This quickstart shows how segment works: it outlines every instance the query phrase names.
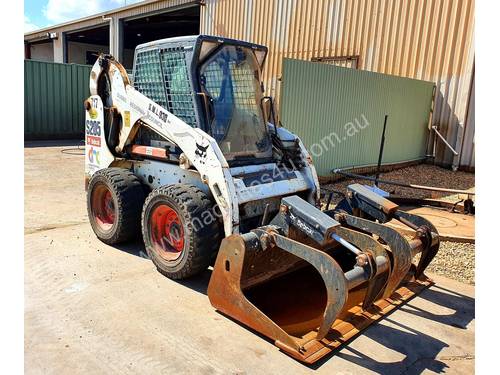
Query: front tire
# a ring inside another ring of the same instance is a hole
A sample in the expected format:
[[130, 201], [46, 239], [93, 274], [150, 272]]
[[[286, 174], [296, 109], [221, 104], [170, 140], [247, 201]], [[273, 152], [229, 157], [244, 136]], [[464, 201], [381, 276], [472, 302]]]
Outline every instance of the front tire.
[[205, 193], [194, 185], [184, 184], [161, 186], [151, 192], [145, 202], [142, 214], [142, 233], [147, 253], [160, 273], [171, 279], [183, 279], [194, 275], [206, 269], [210, 264], [212, 257], [220, 245], [220, 225], [212, 202]]
[[128, 170], [120, 168], [106, 168], [96, 172], [92, 177], [89, 183], [87, 194], [87, 208], [90, 223], [94, 232], [99, 239], [108, 245], [116, 244], [136, 238], [140, 232], [140, 223], [142, 206], [145, 199], [145, 191], [143, 186], [139, 179], [133, 173]]

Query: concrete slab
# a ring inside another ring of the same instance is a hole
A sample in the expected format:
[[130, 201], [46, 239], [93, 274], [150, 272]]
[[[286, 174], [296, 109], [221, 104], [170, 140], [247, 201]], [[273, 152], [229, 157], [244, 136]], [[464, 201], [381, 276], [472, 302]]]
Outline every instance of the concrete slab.
[[[402, 210], [413, 214], [422, 216], [431, 222], [439, 232], [441, 240], [446, 241], [474, 243], [475, 241], [475, 216], [451, 212], [445, 209], [440, 209], [432, 207], [402, 207]], [[414, 234], [414, 231], [403, 224], [396, 220], [392, 220], [388, 224], [406, 234]]]
[[47, 229], [87, 222], [84, 188], [84, 179], [83, 175], [84, 165], [83, 150], [78, 149], [79, 142], [58, 141], [62, 146], [53, 146], [54, 142], [30, 142], [25, 149], [25, 162], [24, 166], [25, 174], [24, 190], [25, 198], [24, 214], [25, 218], [25, 233], [30, 233]]
[[83, 185], [83, 156], [61, 154], [60, 147], [26, 148], [25, 181], [26, 194], [25, 211], [25, 369], [27, 374], [94, 373], [145, 374], [190, 373], [214, 374], [309, 373], [327, 374], [402, 373], [448, 373], [469, 374], [474, 371], [474, 287], [436, 276], [436, 284], [379, 323], [371, 327], [341, 350], [312, 367], [305, 366], [282, 353], [270, 342], [214, 311], [205, 295], [211, 270], [189, 281], [175, 282], [160, 275], [144, 256], [141, 242], [111, 248], [97, 240], [86, 221]]

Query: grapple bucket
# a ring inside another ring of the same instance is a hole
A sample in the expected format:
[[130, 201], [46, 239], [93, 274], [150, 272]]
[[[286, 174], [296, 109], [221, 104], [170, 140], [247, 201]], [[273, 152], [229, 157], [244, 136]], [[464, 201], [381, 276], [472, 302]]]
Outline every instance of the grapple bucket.
[[[437, 250], [440, 242], [433, 226], [424, 219], [397, 211], [397, 206], [381, 197], [369, 194], [364, 187], [354, 186], [353, 198], [357, 193], [383, 204], [378, 208], [388, 216], [399, 218], [416, 230], [415, 239], [408, 241], [396, 231], [372, 220], [373, 216], [365, 218], [351, 215], [348, 210], [322, 212], [297, 196], [283, 198], [279, 213], [269, 225], [257, 228], [248, 233], [229, 236], [221, 244], [208, 289], [208, 298], [217, 310], [272, 339], [276, 346], [300, 361], [313, 363], [347, 341], [373, 322], [430, 284], [430, 280], [421, 274]], [[412, 259], [417, 253], [422, 253], [418, 265], [412, 265]], [[352, 209], [359, 208], [352, 199], [346, 203]]]

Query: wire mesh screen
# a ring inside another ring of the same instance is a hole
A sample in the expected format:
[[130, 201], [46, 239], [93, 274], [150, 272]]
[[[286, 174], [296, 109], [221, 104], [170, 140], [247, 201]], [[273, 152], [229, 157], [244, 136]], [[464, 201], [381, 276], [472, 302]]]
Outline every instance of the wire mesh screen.
[[167, 109], [181, 119], [192, 126], [196, 126], [196, 119], [193, 101], [193, 94], [189, 80], [184, 49], [179, 48], [165, 49], [161, 51], [161, 56], [167, 99]]
[[[254, 71], [249, 64], [245, 63], [237, 64], [235, 60], [231, 60], [226, 56], [226, 60], [224, 64], [219, 64], [218, 60], [214, 60], [205, 67], [202, 77], [203, 85], [213, 99], [217, 119], [216, 126], [212, 125], [212, 135], [218, 140], [223, 139], [227, 130], [227, 126], [233, 118], [235, 109], [240, 113], [244, 112], [249, 113], [259, 113], [259, 109], [256, 104], [256, 95], [255, 78]], [[224, 69], [228, 69], [229, 73], [224, 75]]]
[[211, 62], [206, 68], [202, 76], [202, 82], [205, 88], [209, 93], [211, 97], [218, 100], [221, 96], [221, 92], [223, 79], [223, 74], [222, 70], [219, 65], [215, 62]]
[[254, 112], [257, 108], [255, 95], [256, 91], [255, 85], [256, 79], [253, 71], [248, 65], [238, 66], [235, 61], [229, 61], [230, 78], [226, 77], [226, 80], [231, 80], [231, 85], [229, 85], [229, 81], [225, 81], [223, 72], [220, 66], [214, 61], [206, 67], [204, 74], [205, 76], [205, 87], [214, 99], [223, 100], [232, 100], [234, 104], [237, 108], [244, 109]]
[[180, 48], [170, 48], [172, 49], [153, 50], [141, 52], [137, 55], [136, 67], [134, 75], [134, 87], [139, 91], [178, 117], [191, 126], [196, 126], [197, 124], [194, 107], [193, 94], [190, 84], [184, 50]]
[[236, 105], [240, 108], [243, 108], [253, 112], [257, 111], [256, 98], [256, 90], [255, 83], [258, 82], [255, 78], [254, 72], [249, 68], [240, 68], [236, 66], [236, 63], [232, 62], [230, 66], [233, 83], [234, 96]]
[[136, 66], [134, 77], [134, 87], [140, 92], [152, 100], [161, 105], [164, 106], [166, 102], [161, 69], [159, 54], [157, 50], [143, 51], [137, 55]]

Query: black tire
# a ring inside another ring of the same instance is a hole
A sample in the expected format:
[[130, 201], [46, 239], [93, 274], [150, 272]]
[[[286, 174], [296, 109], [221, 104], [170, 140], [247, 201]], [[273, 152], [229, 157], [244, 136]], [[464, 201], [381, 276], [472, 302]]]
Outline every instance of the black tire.
[[[108, 245], [116, 244], [137, 238], [140, 232], [140, 223], [142, 207], [146, 196], [146, 190], [140, 180], [133, 173], [128, 170], [120, 168], [105, 168], [95, 173], [90, 180], [87, 193], [87, 208], [90, 223], [94, 232], [99, 239]], [[114, 213], [111, 220], [111, 215], [108, 215], [108, 209], [101, 207], [106, 203], [101, 203], [101, 194], [105, 194], [108, 199], [104, 201], [110, 204], [105, 207], [113, 206], [109, 210]]]
[[[163, 186], [153, 190], [146, 199], [142, 214], [142, 233], [147, 253], [160, 273], [171, 279], [184, 279], [199, 273], [207, 268], [219, 247], [221, 238], [221, 225], [214, 212], [214, 204], [202, 190], [193, 185], [185, 184]], [[174, 236], [174, 240], [170, 237], [164, 241], [166, 237], [162, 236], [162, 243], [158, 243], [158, 230], [163, 233], [162, 229], [158, 229], [164, 222], [159, 223], [157, 213], [162, 210], [168, 210], [167, 214], [163, 211], [163, 216], [172, 214], [171, 210], [175, 211], [177, 221], [172, 226], [177, 225], [177, 232], [182, 238], [182, 245], [179, 244], [180, 240]], [[175, 245], [179, 245], [176, 249]]]

